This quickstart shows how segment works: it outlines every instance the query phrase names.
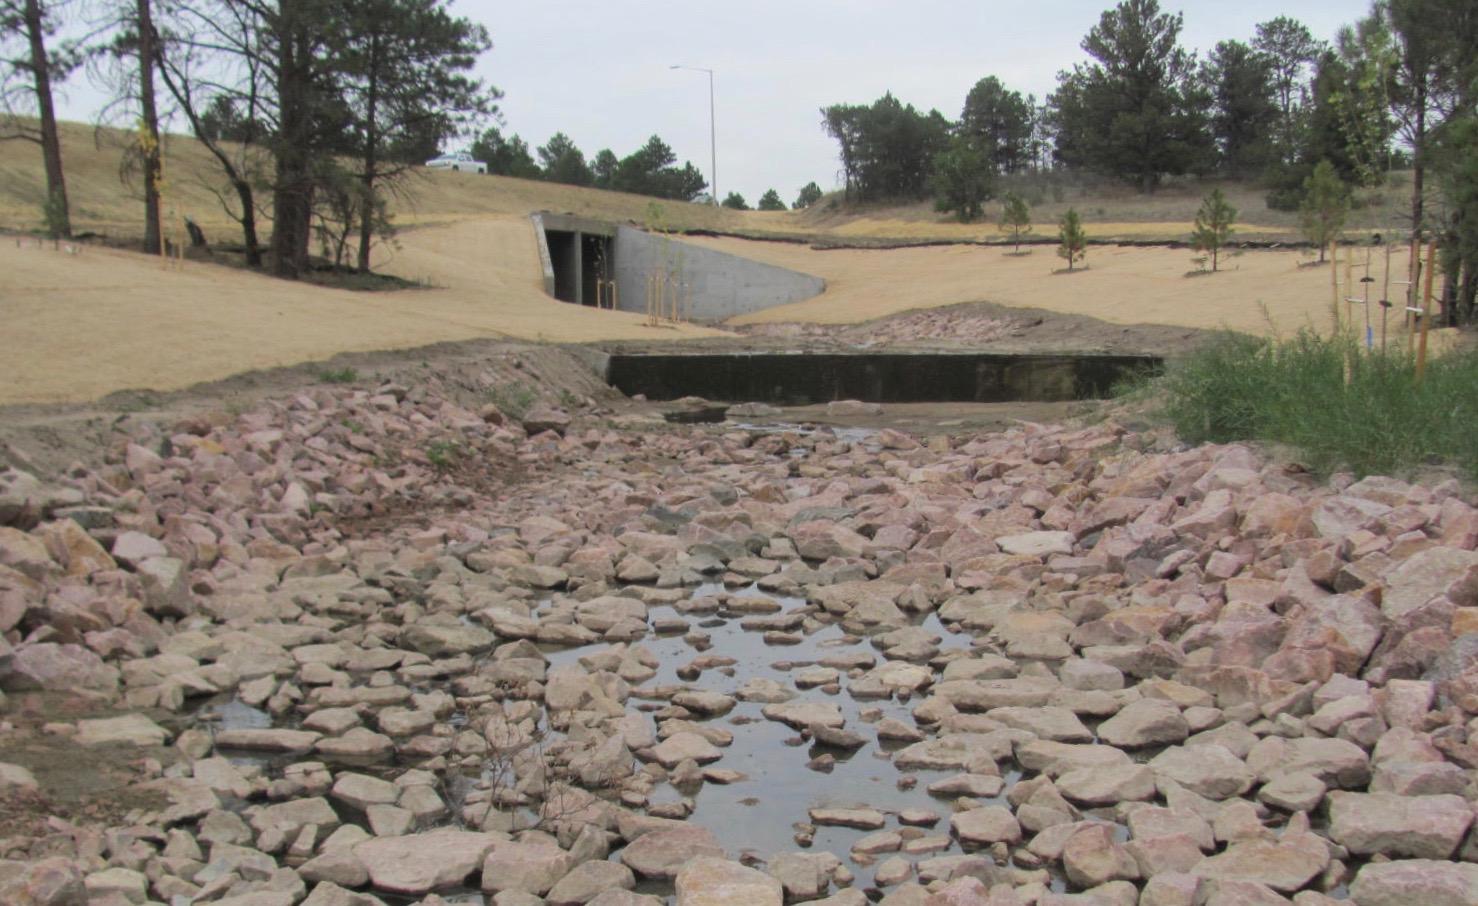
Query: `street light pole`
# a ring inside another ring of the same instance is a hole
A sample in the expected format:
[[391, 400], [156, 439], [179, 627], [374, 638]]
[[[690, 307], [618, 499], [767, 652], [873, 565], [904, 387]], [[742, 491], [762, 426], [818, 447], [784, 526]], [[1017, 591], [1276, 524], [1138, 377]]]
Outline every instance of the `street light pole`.
[[707, 73], [709, 82], [710, 94], [710, 133], [711, 155], [711, 180], [712, 184], [711, 203], [716, 207], [719, 203], [716, 163], [716, 132], [715, 109], [714, 80], [714, 71], [709, 68], [689, 66], [679, 64], [675, 64], [669, 67], [673, 70], [682, 69]]

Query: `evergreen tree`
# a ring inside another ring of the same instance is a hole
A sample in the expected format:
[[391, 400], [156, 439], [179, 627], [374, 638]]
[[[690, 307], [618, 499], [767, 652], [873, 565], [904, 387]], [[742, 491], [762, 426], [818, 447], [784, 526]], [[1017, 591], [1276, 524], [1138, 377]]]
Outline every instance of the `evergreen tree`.
[[1329, 161], [1319, 161], [1304, 184], [1304, 198], [1300, 208], [1300, 223], [1306, 237], [1319, 248], [1319, 262], [1324, 262], [1327, 246], [1340, 234], [1349, 209], [1349, 190]]
[[1218, 270], [1219, 252], [1226, 244], [1231, 234], [1237, 211], [1226, 199], [1221, 189], [1217, 188], [1206, 196], [1196, 216], [1192, 238], [1193, 249], [1210, 253], [1213, 273]]
[[1075, 263], [1082, 260], [1086, 254], [1087, 239], [1079, 216], [1075, 209], [1070, 208], [1059, 223], [1059, 245], [1057, 255], [1067, 260], [1069, 271], [1073, 271]]
[[1323, 51], [1323, 44], [1312, 37], [1307, 27], [1290, 17], [1282, 16], [1257, 25], [1253, 47], [1263, 55], [1271, 68], [1271, 81], [1279, 111], [1275, 131], [1277, 149], [1282, 163], [1291, 164], [1297, 159], [1302, 143], [1301, 135], [1310, 94], [1308, 79]]
[[491, 174], [527, 179], [536, 179], [540, 177], [540, 170], [523, 139], [516, 134], [506, 139], [495, 125], [484, 130], [471, 145], [470, 152], [475, 159], [486, 163]]
[[950, 124], [936, 109], [922, 115], [911, 105], [904, 105], [888, 93], [870, 105], [834, 105], [822, 110], [824, 130], [839, 142], [847, 199], [856, 201], [911, 200], [928, 197], [934, 159], [949, 143]]
[[947, 150], [935, 157], [931, 184], [935, 198], [935, 210], [942, 212], [955, 212], [960, 221], [967, 223], [977, 220], [983, 212], [983, 203], [993, 195], [993, 179], [990, 166], [985, 157], [965, 136], [956, 136]]
[[991, 76], [979, 80], [967, 95], [957, 130], [981, 154], [993, 173], [1013, 173], [1024, 169], [1031, 160], [1032, 108], [1019, 92], [1008, 91], [998, 78]]
[[599, 188], [608, 189], [613, 188], [615, 182], [619, 161], [614, 152], [607, 148], [598, 152], [592, 164], [592, 170], [594, 178], [594, 185]]
[[558, 131], [545, 145], [538, 148], [537, 152], [544, 178], [548, 181], [579, 186], [589, 186], [593, 181], [594, 177], [584, 155], [568, 136]]
[[821, 190], [814, 181], [806, 184], [799, 192], [795, 203], [792, 205], [793, 209], [803, 209], [811, 206], [821, 199], [823, 194]]
[[1143, 191], [1152, 191], [1164, 175], [1205, 171], [1214, 156], [1204, 113], [1210, 102], [1196, 76], [1195, 58], [1178, 44], [1182, 16], [1161, 13], [1157, 0], [1126, 0], [1105, 13], [1081, 43], [1094, 62], [1060, 74], [1058, 90], [1049, 99], [1056, 136], [1056, 157], [1065, 164], [1104, 173], [1139, 185]]
[[1211, 122], [1221, 167], [1228, 174], [1244, 176], [1259, 172], [1278, 159], [1275, 134], [1278, 124], [1278, 108], [1274, 101], [1273, 69], [1265, 55], [1238, 41], [1222, 41], [1216, 45], [1205, 68], [1204, 77], [1211, 87], [1214, 101], [1214, 112]]
[[492, 47], [487, 32], [481, 25], [449, 15], [444, 0], [356, 0], [346, 5], [341, 66], [338, 81], [352, 112], [352, 138], [362, 196], [357, 267], [362, 273], [370, 270], [370, 251], [377, 223], [386, 224], [382, 205], [375, 205], [379, 182], [396, 179], [423, 160], [448, 137], [473, 120], [491, 115], [500, 93], [468, 75], [479, 55]]
[[787, 208], [775, 189], [771, 188], [762, 195], [757, 204], [757, 209], [761, 211], [783, 211]]
[[722, 201], [722, 206], [730, 209], [743, 211], [750, 209], [744, 197], [740, 193], [731, 191]]
[[998, 227], [1003, 231], [1008, 230], [1012, 231], [1015, 253], [1020, 254], [1020, 238], [1023, 233], [1029, 233], [1031, 229], [1030, 207], [1025, 199], [1013, 192], [1008, 192], [1003, 199], [1002, 212]]

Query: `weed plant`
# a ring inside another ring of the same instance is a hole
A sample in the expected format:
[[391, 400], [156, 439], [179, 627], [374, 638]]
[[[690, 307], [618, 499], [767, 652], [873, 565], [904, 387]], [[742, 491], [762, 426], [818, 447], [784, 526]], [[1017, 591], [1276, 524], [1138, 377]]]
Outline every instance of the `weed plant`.
[[1306, 330], [1288, 339], [1261, 339], [1229, 332], [1217, 335], [1198, 352], [1170, 366], [1164, 380], [1165, 412], [1180, 436], [1190, 442], [1256, 440], [1286, 443], [1300, 450], [1308, 466], [1322, 473], [1345, 468], [1360, 474], [1408, 475], [1426, 465], [1454, 464], [1478, 479], [1478, 351], [1456, 352], [1429, 360], [1422, 382], [1416, 380], [1414, 357], [1403, 348], [1367, 353], [1353, 336], [1323, 337]]

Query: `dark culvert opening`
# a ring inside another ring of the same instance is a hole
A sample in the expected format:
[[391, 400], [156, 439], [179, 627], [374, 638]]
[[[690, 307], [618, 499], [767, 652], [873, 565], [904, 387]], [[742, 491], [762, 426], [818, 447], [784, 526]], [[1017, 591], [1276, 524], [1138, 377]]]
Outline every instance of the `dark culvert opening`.
[[1145, 355], [1073, 354], [895, 353], [746, 353], [742, 354], [611, 354], [606, 367], [606, 382], [630, 397], [640, 393], [652, 401], [694, 396], [722, 402], [764, 402], [778, 405], [801, 406], [850, 399], [881, 403], [941, 402], [1048, 402], [1106, 398], [1117, 383], [1138, 375], [1158, 373], [1163, 369], [1163, 358]]

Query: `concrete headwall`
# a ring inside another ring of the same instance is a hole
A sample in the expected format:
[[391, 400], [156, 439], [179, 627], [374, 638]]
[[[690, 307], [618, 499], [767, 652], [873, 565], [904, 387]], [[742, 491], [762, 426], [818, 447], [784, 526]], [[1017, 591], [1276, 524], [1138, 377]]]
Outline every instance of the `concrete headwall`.
[[703, 248], [627, 226], [619, 226], [614, 243], [614, 274], [618, 287], [620, 310], [645, 312], [648, 275], [667, 267], [686, 284], [685, 299], [691, 299], [689, 317], [695, 321], [713, 323], [753, 311], [810, 298], [825, 290], [825, 281], [818, 277]]

